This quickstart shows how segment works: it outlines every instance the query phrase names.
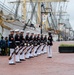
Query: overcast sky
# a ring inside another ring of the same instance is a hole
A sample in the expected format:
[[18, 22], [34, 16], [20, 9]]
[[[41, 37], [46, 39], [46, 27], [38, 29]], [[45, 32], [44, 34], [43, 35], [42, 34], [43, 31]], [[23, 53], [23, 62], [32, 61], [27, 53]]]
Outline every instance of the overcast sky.
[[74, 0], [69, 0], [67, 11], [69, 13], [70, 17], [70, 21], [71, 25], [73, 28], [74, 30]]
[[[73, 28], [74, 30], [74, 0], [69, 0], [68, 5], [67, 11], [70, 16], [69, 15], [71, 25]], [[14, 1], [16, 0], [0, 0], [0, 1], [5, 2], [3, 1], [7, 2], [10, 1]]]

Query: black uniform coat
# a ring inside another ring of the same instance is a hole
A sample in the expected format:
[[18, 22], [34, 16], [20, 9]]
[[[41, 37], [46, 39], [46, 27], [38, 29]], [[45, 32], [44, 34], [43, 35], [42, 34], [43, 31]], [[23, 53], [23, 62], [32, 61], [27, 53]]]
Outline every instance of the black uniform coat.
[[44, 39], [42, 35], [41, 34], [40, 42], [43, 43], [44, 43]]
[[33, 40], [34, 42], [34, 46], [37, 46], [37, 37], [35, 35]]
[[24, 39], [23, 34], [20, 34], [20, 41], [22, 47], [24, 44]]
[[17, 33], [15, 36], [15, 40], [16, 46], [19, 46], [20, 44], [20, 37]]
[[41, 40], [39, 36], [37, 36], [37, 43], [39, 46], [41, 41], [39, 40]]
[[29, 36], [30, 35], [26, 35], [25, 38], [25, 42], [27, 45], [31, 43], [28, 41], [30, 41]]
[[34, 44], [34, 39], [32, 34], [29, 38], [30, 44], [34, 45], [32, 44]]
[[48, 36], [48, 45], [52, 46], [53, 45], [52, 41], [53, 41], [52, 35]]
[[10, 33], [9, 38], [9, 48], [15, 48], [15, 41], [12, 33], [11, 35]]
[[45, 45], [47, 41], [47, 37], [45, 35], [44, 40]]

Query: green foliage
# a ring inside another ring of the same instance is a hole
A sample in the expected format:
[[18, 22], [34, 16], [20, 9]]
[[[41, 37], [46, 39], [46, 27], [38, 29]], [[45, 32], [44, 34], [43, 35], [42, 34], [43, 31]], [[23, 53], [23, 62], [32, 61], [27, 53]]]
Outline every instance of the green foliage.
[[74, 44], [62, 44], [58, 47], [74, 47]]

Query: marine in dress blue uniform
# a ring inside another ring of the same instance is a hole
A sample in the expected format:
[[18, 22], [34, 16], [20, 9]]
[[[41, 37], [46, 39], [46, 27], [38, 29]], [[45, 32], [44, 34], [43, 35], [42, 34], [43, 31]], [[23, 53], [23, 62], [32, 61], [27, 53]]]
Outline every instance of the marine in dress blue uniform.
[[48, 34], [49, 35], [48, 38], [48, 44], [47, 42], [48, 46], [48, 58], [52, 58], [52, 48], [53, 42], [52, 44], [53, 39], [50, 31]]
[[19, 63], [20, 63], [20, 50], [19, 52], [20, 46], [20, 40], [19, 29], [16, 29], [15, 32], [15, 43], [17, 48], [16, 52], [16, 56], [15, 59], [16, 57], [16, 62]]
[[24, 31], [22, 30], [20, 30], [20, 44], [22, 45], [19, 45], [23, 48], [20, 50], [20, 60], [23, 61], [25, 60], [25, 51], [24, 50], [26, 46], [24, 46], [25, 41], [24, 40], [24, 35], [23, 37]]
[[15, 63], [15, 41], [13, 35], [14, 37], [14, 30], [10, 30], [9, 38], [9, 42], [10, 54], [11, 59], [10, 57], [9, 62], [10, 65], [14, 65]]

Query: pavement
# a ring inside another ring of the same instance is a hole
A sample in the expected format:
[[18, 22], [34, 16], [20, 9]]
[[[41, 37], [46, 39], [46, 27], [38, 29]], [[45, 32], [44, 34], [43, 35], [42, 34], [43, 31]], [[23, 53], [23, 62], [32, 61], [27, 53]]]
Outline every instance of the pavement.
[[70, 41], [66, 42], [54, 42], [52, 49], [53, 51], [53, 57], [51, 58], [47, 58], [47, 54], [40, 55], [40, 56], [29, 59], [26, 59], [26, 61], [24, 61], [21, 63], [16, 63], [16, 65], [9, 65], [8, 62], [8, 56], [0, 56], [0, 75], [74, 75], [74, 53], [59, 53], [58, 51], [58, 47], [61, 43], [74, 44], [74, 42], [72, 41], [68, 42]]

